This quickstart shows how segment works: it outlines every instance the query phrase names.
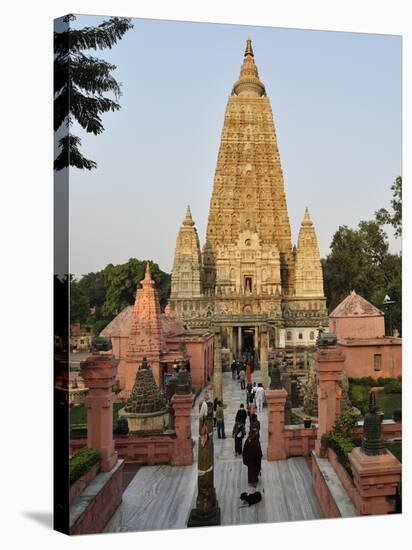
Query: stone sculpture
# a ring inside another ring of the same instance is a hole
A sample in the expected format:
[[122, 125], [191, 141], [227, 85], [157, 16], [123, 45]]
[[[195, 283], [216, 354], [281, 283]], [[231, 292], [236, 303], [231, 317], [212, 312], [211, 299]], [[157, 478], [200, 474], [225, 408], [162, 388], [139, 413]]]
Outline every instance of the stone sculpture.
[[269, 373], [270, 375], [270, 389], [282, 389], [281, 374], [280, 370], [278, 366], [279, 365], [272, 365], [271, 364]]
[[196, 507], [191, 511], [188, 522], [188, 527], [220, 525], [220, 510], [216, 496], [216, 492], [214, 486], [214, 456], [213, 433], [213, 404], [209, 401], [205, 401], [200, 410], [199, 423], [198, 452], [198, 495], [196, 501]]
[[381, 416], [377, 411], [375, 392], [371, 392], [369, 398], [369, 409], [364, 418], [364, 422], [363, 437], [361, 447], [362, 451], [367, 455], [372, 456], [378, 455], [386, 453], [386, 451], [381, 433]]

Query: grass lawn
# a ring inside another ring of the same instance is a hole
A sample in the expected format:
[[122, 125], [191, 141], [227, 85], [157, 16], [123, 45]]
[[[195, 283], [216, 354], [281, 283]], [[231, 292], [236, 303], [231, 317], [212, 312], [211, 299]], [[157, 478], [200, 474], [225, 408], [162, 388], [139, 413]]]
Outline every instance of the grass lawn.
[[[87, 412], [84, 404], [83, 404], [70, 408], [70, 426], [79, 425], [87, 425]], [[117, 422], [119, 408], [120, 409], [124, 407], [124, 403], [113, 403], [113, 423]]]
[[[384, 419], [391, 419], [394, 409], [402, 409], [402, 398], [401, 393], [395, 393], [393, 394], [388, 394], [378, 395], [376, 399], [378, 409], [384, 413]], [[356, 407], [356, 402], [362, 401], [367, 409], [367, 407], [369, 396], [369, 387], [367, 386], [355, 384], [351, 384], [350, 393], [351, 399]]]

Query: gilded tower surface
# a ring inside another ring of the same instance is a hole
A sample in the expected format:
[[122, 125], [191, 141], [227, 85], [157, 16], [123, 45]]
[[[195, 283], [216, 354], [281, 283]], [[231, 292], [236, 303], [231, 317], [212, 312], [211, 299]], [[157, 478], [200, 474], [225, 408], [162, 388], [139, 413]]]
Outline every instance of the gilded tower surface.
[[303, 221], [296, 250], [292, 249], [291, 233], [280, 158], [271, 106], [256, 66], [251, 42], [248, 38], [239, 77], [235, 83], [227, 104], [210, 203], [205, 245], [201, 257], [197, 235], [191, 216], [189, 225], [186, 217], [177, 239], [172, 278], [171, 307], [191, 327], [220, 326], [224, 346], [229, 347], [235, 357], [241, 355], [245, 349], [254, 350], [262, 362], [266, 363], [267, 350], [298, 344], [313, 344], [320, 323], [327, 324], [322, 274], [315, 230], [307, 212]]

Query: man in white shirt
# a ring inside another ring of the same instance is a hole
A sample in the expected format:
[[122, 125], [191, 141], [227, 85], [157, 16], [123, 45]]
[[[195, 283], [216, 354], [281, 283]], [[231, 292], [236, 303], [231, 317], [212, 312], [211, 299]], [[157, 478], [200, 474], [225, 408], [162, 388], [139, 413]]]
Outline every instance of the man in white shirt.
[[255, 403], [257, 408], [257, 412], [260, 413], [263, 411], [263, 404], [265, 396], [265, 392], [262, 383], [259, 383], [255, 393]]

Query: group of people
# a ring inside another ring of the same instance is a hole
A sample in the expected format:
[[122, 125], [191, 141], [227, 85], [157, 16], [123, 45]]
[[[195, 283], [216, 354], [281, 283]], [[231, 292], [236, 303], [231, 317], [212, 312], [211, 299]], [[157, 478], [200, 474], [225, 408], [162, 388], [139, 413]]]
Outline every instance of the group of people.
[[249, 414], [249, 433], [243, 445], [243, 440], [246, 435], [246, 422], [248, 414], [242, 403], [235, 417], [235, 422], [232, 433], [234, 439], [235, 455], [243, 457], [243, 463], [248, 467], [248, 482], [251, 486], [256, 487], [261, 470], [261, 465], [262, 453], [259, 436], [260, 436], [260, 423], [255, 412]]

